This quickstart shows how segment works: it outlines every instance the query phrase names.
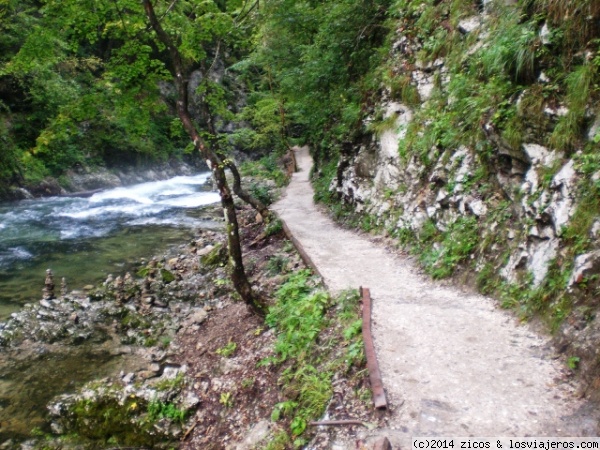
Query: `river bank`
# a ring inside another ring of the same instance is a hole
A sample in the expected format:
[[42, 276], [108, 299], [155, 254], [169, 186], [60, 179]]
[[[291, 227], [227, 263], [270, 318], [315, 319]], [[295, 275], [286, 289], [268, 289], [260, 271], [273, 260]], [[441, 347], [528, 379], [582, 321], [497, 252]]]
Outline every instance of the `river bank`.
[[206, 164], [198, 158], [190, 158], [181, 159], [171, 159], [164, 161], [135, 165], [131, 165], [113, 169], [102, 166], [92, 166], [78, 165], [67, 171], [60, 178], [48, 177], [41, 180], [30, 182], [23, 182], [0, 190], [0, 201], [11, 201], [53, 196], [88, 195], [101, 190], [147, 182], [166, 180], [178, 176], [189, 176], [196, 173], [208, 170]]
[[[220, 230], [197, 230], [193, 238], [160, 254], [139, 261], [136, 268], [128, 273], [116, 272], [102, 283], [72, 291], [60, 292], [60, 280], [54, 279], [54, 296], [30, 303], [0, 327], [2, 381], [2, 448], [112, 448], [123, 445], [141, 448], [235, 448], [249, 448], [259, 441], [285, 441], [283, 448], [291, 447], [293, 439], [308, 441], [307, 418], [297, 386], [303, 386], [288, 371], [319, 371], [324, 392], [312, 413], [319, 418], [326, 408], [339, 409], [341, 399], [330, 401], [335, 380], [337, 392], [344, 392], [343, 408], [369, 415], [361, 350], [355, 330], [345, 339], [341, 327], [355, 316], [346, 312], [346, 322], [334, 320], [341, 303], [324, 295], [318, 310], [325, 332], [313, 334], [293, 363], [282, 357], [278, 349], [280, 334], [274, 322], [252, 315], [236, 298], [226, 271], [225, 238]], [[320, 283], [303, 271], [304, 266], [276, 220], [266, 224], [256, 218], [254, 211], [239, 205], [246, 267], [256, 292], [271, 305], [277, 305], [277, 292], [299, 273], [303, 282], [298, 292], [307, 293]], [[319, 432], [317, 448], [328, 448], [328, 433]], [[311, 353], [309, 343], [324, 338], [327, 348], [315, 347]], [[219, 221], [220, 207], [208, 208], [214, 222]], [[354, 300], [343, 309], [357, 310]], [[318, 368], [333, 361], [337, 368]], [[348, 347], [356, 354], [348, 360]]]
[[211, 215], [205, 215], [201, 207], [219, 202], [219, 197], [212, 189], [209, 172], [192, 176], [179, 176], [168, 180], [146, 183], [106, 190], [88, 198], [68, 197], [51, 197], [0, 204], [0, 319], [4, 319], [40, 294], [45, 270], [52, 267], [59, 282], [63, 276], [71, 287], [75, 288], [104, 281], [110, 273], [131, 271], [138, 263], [140, 258], [162, 252], [171, 246], [191, 238], [193, 228], [211, 229], [219, 226], [221, 215], [217, 214], [217, 221], [211, 220]]
[[[178, 372], [178, 366], [169, 366], [170, 344], [182, 323], [190, 324], [201, 316], [214, 293], [211, 282], [213, 272], [199, 271], [200, 259], [206, 257], [213, 264], [221, 263], [223, 254], [218, 231], [200, 230], [189, 243], [173, 247], [151, 259], [141, 259], [134, 271], [108, 277], [102, 284], [85, 286], [81, 289], [71, 291], [61, 288], [58, 280], [46, 280], [45, 298], [27, 304], [0, 326], [0, 361], [1, 373], [0, 395], [3, 406], [0, 419], [2, 426], [0, 436], [5, 440], [6, 448], [20, 448], [18, 442], [30, 435], [32, 429], [39, 428], [38, 432], [60, 432], [66, 425], [60, 424], [62, 407], [50, 408], [58, 416], [50, 423], [45, 413], [47, 404], [52, 398], [65, 392], [71, 392], [55, 402], [63, 404], [68, 400], [77, 401], [72, 393], [91, 380], [99, 387], [105, 384], [94, 380], [123, 373], [131, 383], [147, 380]], [[215, 221], [219, 220], [220, 208], [208, 207], [204, 213]]]

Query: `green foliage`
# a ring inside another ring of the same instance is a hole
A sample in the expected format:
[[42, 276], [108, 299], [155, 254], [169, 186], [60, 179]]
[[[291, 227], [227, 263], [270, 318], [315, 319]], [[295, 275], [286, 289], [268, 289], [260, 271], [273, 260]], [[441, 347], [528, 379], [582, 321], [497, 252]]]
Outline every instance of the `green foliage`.
[[155, 385], [156, 389], [160, 391], [172, 391], [177, 390], [177, 391], [182, 389], [185, 383], [185, 379], [184, 375], [180, 371], [175, 377], [162, 379]]
[[278, 154], [284, 153], [288, 146], [286, 121], [285, 114], [285, 110], [282, 99], [277, 97], [275, 93], [268, 91], [258, 91], [251, 94], [248, 99], [248, 104], [238, 116], [238, 120], [251, 122], [252, 128], [242, 128], [233, 134], [233, 142], [244, 151], [271, 152]]
[[567, 364], [568, 368], [572, 370], [576, 370], [578, 368], [580, 360], [580, 358], [575, 356], [574, 356], [567, 358]]
[[266, 207], [273, 203], [273, 196], [270, 190], [266, 185], [257, 183], [252, 183], [249, 189], [250, 193], [257, 199], [261, 201]]
[[554, 35], [556, 35], [553, 40], [555, 44], [559, 46], [559, 49], [567, 54], [571, 54], [578, 51], [582, 48], [591, 40], [600, 37], [600, 28], [598, 25], [598, 19], [600, 16], [600, 6], [596, 0], [581, 0], [572, 2], [557, 0], [533, 0], [532, 2], [536, 12], [546, 17], [550, 23], [551, 27], [555, 28]]
[[477, 218], [472, 217], [460, 217], [448, 227], [448, 229], [440, 233], [432, 222], [427, 222], [424, 227], [419, 237], [424, 249], [421, 255], [420, 260], [426, 268], [427, 272], [435, 278], [444, 278], [452, 275], [457, 266], [469, 256], [477, 244], [478, 240], [478, 235]]
[[311, 350], [311, 346], [315, 341], [319, 332], [325, 325], [325, 313], [330, 300], [325, 292], [308, 293], [312, 290], [309, 284], [309, 272], [304, 270], [293, 274], [277, 293], [277, 303], [269, 309], [265, 322], [271, 327], [276, 327], [280, 331], [275, 347], [279, 362], [282, 362], [293, 356], [300, 360], [302, 355]]
[[157, 400], [149, 402], [147, 406], [148, 420], [155, 422], [164, 418], [183, 424], [187, 418], [188, 414], [187, 410], [178, 408], [177, 406], [169, 402], [164, 402]]
[[292, 443], [290, 438], [288, 434], [284, 431], [280, 431], [274, 435], [264, 448], [264, 450], [286, 450], [291, 443]]
[[383, 79], [389, 87], [392, 98], [398, 99], [409, 106], [417, 106], [420, 101], [418, 90], [414, 85], [411, 77], [407, 75], [388, 76]]
[[200, 258], [201, 262], [203, 265], [211, 267], [225, 264], [227, 256], [226, 251], [224, 247], [221, 243], [217, 243], [214, 247], [209, 253], [205, 255]]
[[[246, 161], [240, 165], [240, 173], [245, 176], [249, 176], [274, 181], [278, 187], [285, 185], [287, 178], [278, 161], [277, 154], [270, 154], [261, 158], [257, 161]], [[258, 187], [260, 185], [256, 185], [256, 189], [263, 189]]]
[[587, 104], [588, 104], [593, 86], [593, 80], [598, 68], [586, 63], [572, 71], [566, 78], [566, 87], [567, 91], [566, 100], [567, 106], [569, 110], [567, 114], [560, 118], [550, 138], [550, 144], [555, 148], [561, 150], [569, 150], [573, 148], [577, 142], [581, 139]]
[[483, 73], [489, 78], [503, 74], [518, 82], [531, 81], [535, 74], [535, 62], [536, 50], [539, 43], [539, 38], [536, 31], [534, 23], [521, 23], [522, 18], [519, 9], [508, 7], [500, 12], [502, 18], [497, 21], [488, 40], [489, 44], [482, 49], [479, 53]]
[[[181, 124], [175, 119], [170, 90], [165, 82], [172, 79], [167, 53], [154, 34], [148, 32], [148, 19], [141, 3], [124, 0], [92, 5], [88, 2], [47, 0], [42, 5], [28, 0], [21, 2], [6, 0], [0, 6], [2, 21], [0, 31], [0, 98], [10, 100], [5, 104], [0, 102], [0, 111], [4, 105], [8, 113], [26, 117], [26, 127], [11, 126], [8, 130], [12, 141], [9, 174], [5, 179], [24, 171], [24, 178], [36, 180], [49, 173], [58, 176], [77, 164], [133, 164], [147, 160], [163, 160], [172, 155], [181, 155], [189, 138], [182, 133]], [[214, 55], [235, 42], [235, 48], [242, 49], [247, 47], [246, 31], [236, 26], [232, 15], [239, 6], [238, 0], [228, 0], [223, 2], [200, 2], [182, 1], [169, 5], [158, 3], [154, 6], [164, 29], [176, 41], [186, 69], [199, 68], [202, 61], [212, 63], [208, 55]], [[231, 86], [218, 83], [204, 76], [197, 93], [218, 119], [218, 125], [233, 118]], [[20, 163], [21, 155], [27, 156], [34, 164]], [[40, 165], [43, 170], [30, 171]]]
[[225, 408], [229, 408], [233, 407], [233, 396], [231, 392], [223, 392], [220, 394], [219, 403], [222, 404]]
[[266, 268], [269, 273], [273, 275], [279, 274], [285, 272], [287, 264], [289, 263], [289, 259], [287, 257], [279, 255], [274, 255], [268, 260]]
[[282, 232], [283, 230], [283, 224], [281, 220], [277, 219], [274, 219], [269, 222], [264, 231], [265, 237], [275, 235]]
[[[154, 423], [162, 414], [172, 415], [171, 419], [179, 420], [184, 416], [172, 405], [159, 402], [151, 402], [147, 404], [144, 400], [133, 396], [125, 398], [122, 404], [117, 398], [107, 396], [94, 400], [81, 400], [74, 405], [70, 411], [70, 418], [69, 429], [78, 436], [78, 441], [89, 442], [91, 447], [103, 448], [109, 445], [114, 445], [130, 447], [153, 447], [166, 438], [152, 428]], [[148, 412], [152, 411], [156, 414], [150, 414], [144, 419], [139, 414], [144, 411]]]
[[395, 126], [397, 119], [396, 115], [392, 114], [386, 118], [380, 118], [382, 119], [377, 118], [369, 124], [368, 129], [378, 136], [381, 136], [384, 132], [389, 131], [396, 131]]
[[229, 341], [226, 345], [216, 350], [217, 354], [226, 358], [233, 356], [233, 355], [237, 349], [237, 345], [235, 342]]
[[[275, 405], [271, 417], [273, 421], [288, 419], [291, 436], [299, 443], [309, 421], [322, 415], [332, 395], [332, 375], [339, 370], [348, 370], [354, 365], [363, 364], [362, 341], [359, 336], [361, 328], [361, 321], [356, 319], [358, 308], [358, 296], [356, 291], [343, 292], [337, 299], [330, 299], [323, 291], [314, 291], [314, 283], [307, 269], [290, 275], [276, 295], [276, 303], [270, 309], [266, 319], [268, 325], [275, 328], [277, 335], [275, 349], [276, 357], [269, 361], [287, 365], [279, 380], [287, 399]], [[339, 346], [335, 340], [326, 346], [319, 342], [319, 336], [332, 324], [326, 315], [333, 307], [341, 325], [338, 335], [344, 339], [343, 347], [348, 346], [349, 351], [336, 352]], [[279, 438], [270, 441], [274, 446]]]
[[337, 200], [337, 196], [329, 190], [330, 185], [337, 170], [337, 157], [334, 157], [326, 162], [317, 173], [313, 173], [313, 178], [314, 200], [319, 203], [332, 204]]
[[265, 75], [261, 82], [267, 87], [262, 91], [275, 90], [281, 97], [271, 95], [270, 106], [275, 99], [284, 106], [288, 118], [302, 134], [302, 139], [329, 153], [331, 143], [339, 142], [360, 128], [362, 113], [360, 99], [367, 86], [362, 86], [364, 75], [384, 57], [377, 50], [384, 42], [386, 34], [386, 11], [390, 4], [389, 0], [366, 1], [340, 0], [323, 3], [302, 1], [278, 0], [267, 3], [264, 7], [257, 39], [259, 44], [250, 59], [249, 66], [260, 67]]
[[362, 331], [362, 320], [360, 319], [355, 320], [357, 321], [352, 322], [350, 326], [344, 330], [343, 335], [346, 340], [350, 340], [355, 337], [359, 335]]

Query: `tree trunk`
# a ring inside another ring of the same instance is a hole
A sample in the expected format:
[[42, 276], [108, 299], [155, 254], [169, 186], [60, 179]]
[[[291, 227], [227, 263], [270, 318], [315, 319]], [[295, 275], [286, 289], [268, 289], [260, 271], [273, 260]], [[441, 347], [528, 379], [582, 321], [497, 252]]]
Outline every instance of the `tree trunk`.
[[[178, 115], [186, 131], [192, 140], [196, 149], [201, 153], [213, 175], [220, 196], [226, 222], [227, 238], [228, 244], [230, 276], [236, 290], [244, 302], [248, 304], [255, 312], [262, 313], [264, 309], [260, 303], [253, 295], [250, 284], [246, 275], [243, 263], [238, 223], [233, 198], [225, 176], [225, 167], [213, 150], [206, 146], [195, 127], [191, 118], [188, 106], [188, 74], [179, 50], [165, 31], [156, 16], [153, 6], [149, 0], [143, 0], [143, 5], [150, 24], [162, 44], [166, 46], [170, 56], [171, 70], [177, 90], [177, 98], [176, 105]], [[208, 108], [208, 105], [203, 105], [203, 109]]]

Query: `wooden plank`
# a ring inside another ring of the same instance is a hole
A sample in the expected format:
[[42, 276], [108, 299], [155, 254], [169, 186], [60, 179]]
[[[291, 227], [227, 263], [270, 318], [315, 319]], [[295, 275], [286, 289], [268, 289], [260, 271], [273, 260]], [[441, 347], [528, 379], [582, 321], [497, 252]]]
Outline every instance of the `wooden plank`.
[[363, 333], [363, 339], [365, 347], [365, 352], [369, 374], [373, 400], [376, 409], [387, 409], [387, 402], [377, 360], [372, 336], [371, 325], [371, 316], [372, 304], [369, 289], [361, 287], [360, 292], [363, 304], [363, 325], [362, 329]]
[[310, 257], [302, 245], [293, 235], [291, 231], [287, 225], [284, 220], [279, 217], [277, 218], [282, 222], [284, 232], [289, 240], [291, 241], [294, 246], [304, 262], [311, 270], [323, 280], [323, 284], [326, 286], [325, 280], [315, 264]]

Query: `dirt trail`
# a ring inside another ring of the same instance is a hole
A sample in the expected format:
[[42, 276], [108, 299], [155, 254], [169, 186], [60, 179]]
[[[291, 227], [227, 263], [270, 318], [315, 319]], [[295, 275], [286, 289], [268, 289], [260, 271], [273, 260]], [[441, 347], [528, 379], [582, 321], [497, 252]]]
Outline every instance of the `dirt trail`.
[[408, 259], [393, 254], [364, 235], [341, 229], [315, 207], [312, 200], [313, 193], [308, 177], [312, 162], [306, 147], [296, 151], [299, 172], [295, 174], [284, 196], [274, 207], [317, 266], [330, 290], [335, 291], [362, 286], [370, 287], [373, 300], [373, 331], [384, 384], [391, 406], [390, 429], [384, 430], [395, 447], [410, 448], [410, 438], [420, 436], [597, 436], [597, 419], [587, 413], [593, 409], [575, 396], [575, 386], [565, 381], [565, 363], [551, 357], [554, 353], [546, 338], [519, 324], [510, 313], [497, 309], [493, 300], [425, 279]]

